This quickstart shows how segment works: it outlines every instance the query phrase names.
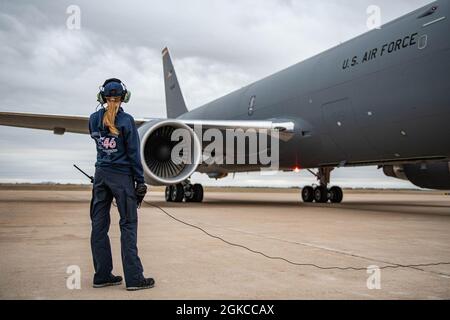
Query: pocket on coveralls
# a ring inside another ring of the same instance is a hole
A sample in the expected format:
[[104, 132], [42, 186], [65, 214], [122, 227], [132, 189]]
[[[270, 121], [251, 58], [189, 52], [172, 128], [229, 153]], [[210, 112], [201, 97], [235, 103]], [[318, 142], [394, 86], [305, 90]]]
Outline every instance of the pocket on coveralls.
[[95, 197], [96, 193], [95, 194], [95, 189], [97, 188], [99, 180], [99, 174], [96, 168], [94, 175], [94, 180], [92, 184], [91, 194], [90, 207], [90, 215], [91, 221], [93, 218], [93, 213]]
[[136, 222], [137, 220], [137, 200], [134, 189], [132, 190], [127, 189], [129, 190], [126, 190], [126, 218], [128, 222]]

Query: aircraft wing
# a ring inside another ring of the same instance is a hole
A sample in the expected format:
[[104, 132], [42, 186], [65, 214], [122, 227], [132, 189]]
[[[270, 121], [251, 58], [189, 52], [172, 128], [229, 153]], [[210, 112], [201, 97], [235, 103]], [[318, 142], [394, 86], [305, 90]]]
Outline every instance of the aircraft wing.
[[[88, 124], [89, 116], [50, 114], [7, 112], [0, 112], [0, 125], [18, 127], [47, 130], [53, 131], [53, 133], [61, 135], [67, 132], [83, 134], [89, 134]], [[293, 133], [294, 127], [294, 123], [289, 121], [277, 120], [258, 121], [258, 120], [245, 121], [237, 120], [201, 120], [177, 119], [176, 120], [184, 123], [191, 127], [200, 126], [205, 129], [212, 128], [223, 129], [265, 129], [278, 131], [283, 134], [289, 134]], [[145, 118], [139, 119], [134, 118], [137, 127], [149, 121], [159, 119], [149, 119]]]
[[209, 129], [213, 128], [221, 130], [234, 129], [241, 129], [246, 130], [250, 129], [259, 130], [267, 130], [267, 134], [272, 135], [276, 133], [277, 139], [284, 141], [289, 141], [293, 136], [295, 132], [295, 123], [292, 121], [280, 119], [260, 120], [198, 120], [176, 119], [195, 129], [196, 126], [201, 126], [202, 129]]
[[291, 121], [287, 121], [275, 119], [271, 120], [205, 120], [195, 120], [177, 119], [177, 121], [180, 121], [192, 127], [197, 126], [201, 126], [207, 129], [211, 128], [224, 129], [256, 129], [254, 130], [262, 129], [273, 130], [282, 132], [291, 133], [294, 131], [294, 123]]
[[[51, 130], [55, 134], [61, 135], [67, 132], [83, 134], [89, 134], [88, 121], [89, 123], [89, 116], [69, 115], [48, 114], [30, 113], [4, 112], [0, 112], [0, 125], [47, 130]], [[136, 126], [139, 126], [148, 121], [150, 119], [135, 119]]]

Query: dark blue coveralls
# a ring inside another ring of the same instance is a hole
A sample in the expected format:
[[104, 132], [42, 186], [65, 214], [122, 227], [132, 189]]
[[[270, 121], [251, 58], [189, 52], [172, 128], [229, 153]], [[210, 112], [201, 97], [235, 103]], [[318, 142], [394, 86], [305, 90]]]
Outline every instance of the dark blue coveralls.
[[92, 223], [91, 244], [95, 272], [94, 283], [108, 281], [112, 274], [113, 267], [110, 242], [108, 234], [110, 223], [110, 209], [113, 198], [115, 198], [120, 215], [121, 247], [122, 263], [127, 287], [139, 285], [144, 278], [142, 265], [138, 255], [137, 242], [137, 199], [135, 193], [135, 182], [144, 184], [143, 170], [140, 155], [140, 148], [139, 137], [133, 117], [119, 108], [115, 122], [116, 127], [121, 133], [117, 136], [109, 132], [108, 128], [103, 125], [104, 107], [92, 114], [89, 120], [89, 128], [91, 137], [95, 140], [97, 149], [97, 157], [90, 209], [90, 215]]

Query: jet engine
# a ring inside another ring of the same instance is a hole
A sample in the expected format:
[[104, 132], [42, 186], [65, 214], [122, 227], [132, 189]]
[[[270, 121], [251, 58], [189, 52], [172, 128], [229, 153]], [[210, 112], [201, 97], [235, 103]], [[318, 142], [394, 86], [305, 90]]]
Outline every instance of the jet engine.
[[189, 178], [196, 170], [201, 161], [202, 154], [200, 141], [196, 134], [188, 125], [176, 120], [155, 120], [147, 123], [139, 128], [139, 132], [141, 141], [141, 157], [146, 181], [153, 185], [173, 185], [181, 182]]
[[409, 181], [420, 188], [443, 190], [450, 190], [450, 162], [440, 162], [417, 164], [389, 165], [382, 167], [385, 175], [396, 178]]

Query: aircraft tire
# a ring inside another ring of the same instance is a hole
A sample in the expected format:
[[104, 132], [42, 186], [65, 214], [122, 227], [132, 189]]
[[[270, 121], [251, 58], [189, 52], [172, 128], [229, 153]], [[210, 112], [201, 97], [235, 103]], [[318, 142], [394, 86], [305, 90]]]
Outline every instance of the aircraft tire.
[[203, 188], [201, 184], [194, 184], [193, 186], [193, 190], [194, 194], [193, 199], [194, 202], [202, 202], [203, 200], [204, 193]]
[[333, 187], [329, 190], [330, 196], [330, 201], [333, 203], [341, 203], [343, 199], [343, 192], [341, 188], [339, 187]]
[[327, 203], [328, 201], [328, 189], [325, 187], [321, 186], [314, 188], [314, 199], [316, 203]]
[[301, 194], [303, 202], [308, 203], [312, 203], [314, 200], [314, 190], [311, 186], [307, 186], [302, 189]]
[[181, 184], [177, 184], [173, 186], [172, 187], [171, 198], [172, 202], [182, 202], [184, 197], [184, 192], [183, 185]]
[[171, 184], [170, 186], [166, 186], [165, 193], [165, 198], [166, 202], [172, 202], [171, 196], [172, 192], [172, 190], [173, 186]]

